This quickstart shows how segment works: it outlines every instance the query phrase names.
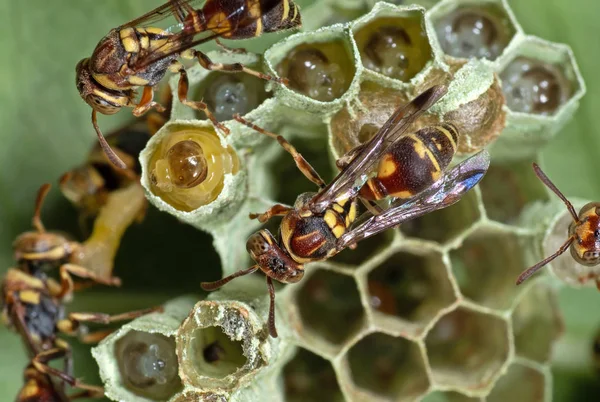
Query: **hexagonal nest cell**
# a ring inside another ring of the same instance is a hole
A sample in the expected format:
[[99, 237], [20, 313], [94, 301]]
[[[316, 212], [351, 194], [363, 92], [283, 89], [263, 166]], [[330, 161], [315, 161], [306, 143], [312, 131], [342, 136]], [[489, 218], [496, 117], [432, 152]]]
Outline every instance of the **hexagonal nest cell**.
[[407, 82], [419, 73], [434, 56], [424, 28], [424, 19], [421, 11], [404, 12], [396, 17], [378, 17], [361, 26], [354, 28], [354, 36], [364, 66], [368, 69], [392, 78]]
[[302, 402], [306, 401], [323, 402], [343, 402], [344, 398], [338, 383], [334, 369], [329, 361], [305, 349], [300, 348], [292, 360], [287, 363], [283, 370], [283, 376], [284, 380], [286, 401], [291, 402]]
[[175, 348], [175, 339], [158, 333], [151, 333], [132, 330], [117, 341], [115, 345], [115, 354], [124, 387], [133, 393], [139, 396], [161, 400], [167, 400], [181, 390], [183, 386], [178, 373], [178, 363]]
[[525, 262], [521, 245], [521, 240], [517, 234], [507, 229], [481, 227], [469, 234], [460, 247], [450, 252], [452, 270], [462, 294], [467, 298], [475, 302], [491, 308], [504, 309], [510, 308], [514, 301], [515, 296], [523, 290], [515, 285], [515, 281], [518, 276], [527, 266]]
[[400, 337], [394, 337], [381, 333], [373, 333], [362, 339], [349, 349], [347, 356], [353, 382], [358, 387], [371, 393], [398, 401], [412, 401], [425, 393], [429, 387], [429, 383], [423, 357], [417, 344]]
[[410, 324], [403, 330], [419, 333], [439, 314], [440, 310], [451, 305], [456, 299], [452, 285], [448, 277], [449, 274], [442, 259], [442, 255], [435, 252], [426, 253], [403, 250], [392, 254], [370, 272], [367, 279], [370, 304], [375, 310], [388, 315], [397, 317]]
[[401, 232], [408, 236], [433, 241], [444, 244], [453, 240], [463, 232], [471, 227], [481, 218], [481, 214], [479, 210], [479, 201], [477, 197], [476, 191], [470, 191], [457, 203], [449, 207], [422, 216], [404, 223], [400, 227]]
[[423, 397], [422, 402], [480, 402], [482, 398], [472, 398], [457, 392], [448, 392], [436, 391], [429, 394], [424, 398]]
[[390, 229], [360, 242], [360, 243], [356, 249], [347, 248], [342, 251], [330, 259], [328, 261], [351, 266], [359, 266], [371, 258], [377, 256], [379, 253], [388, 248], [393, 241], [396, 234], [395, 229]]
[[508, 164], [501, 164], [495, 163], [491, 165], [480, 184], [480, 188], [485, 209], [487, 216], [491, 219], [503, 223], [511, 224], [516, 222], [526, 205], [536, 201], [548, 201], [548, 194], [545, 187], [535, 174], [531, 166], [531, 161], [519, 161]]
[[432, 18], [440, 45], [446, 54], [458, 58], [485, 58], [492, 61], [497, 59], [507, 47], [517, 31], [515, 24], [501, 0], [487, 1], [476, 1], [468, 0], [457, 2], [446, 2], [435, 9], [432, 14]]
[[565, 328], [560, 314], [556, 292], [544, 283], [538, 283], [524, 295], [516, 307], [512, 315], [513, 329], [515, 341], [515, 353], [519, 356], [543, 363], [547, 363], [551, 359], [552, 347]]
[[487, 402], [523, 401], [532, 402], [544, 402], [546, 389], [545, 385], [546, 379], [544, 374], [535, 369], [515, 363], [510, 366], [507, 372], [499, 379], [486, 399]]
[[364, 317], [364, 312], [355, 280], [351, 277], [330, 271], [320, 269], [297, 285], [301, 287], [296, 296], [296, 301], [301, 317], [303, 325], [322, 338], [333, 344], [342, 344], [363, 325]]
[[441, 318], [427, 335], [425, 342], [431, 368], [434, 383], [453, 388], [479, 390], [483, 391], [492, 384], [494, 380], [509, 357], [509, 336], [506, 322], [495, 316], [469, 310], [461, 307]]
[[[208, 106], [217, 120], [220, 122], [232, 119], [234, 114], [238, 113], [243, 116], [255, 109], [265, 101], [271, 95], [265, 91], [265, 81], [257, 77], [252, 76], [248, 74], [231, 74], [219, 72], [212, 72], [199, 83], [194, 89], [193, 96], [191, 99], [202, 99]], [[197, 116], [200, 120], [204, 120], [208, 117], [202, 112], [196, 112]], [[256, 66], [248, 66], [252, 68], [256, 68]]]

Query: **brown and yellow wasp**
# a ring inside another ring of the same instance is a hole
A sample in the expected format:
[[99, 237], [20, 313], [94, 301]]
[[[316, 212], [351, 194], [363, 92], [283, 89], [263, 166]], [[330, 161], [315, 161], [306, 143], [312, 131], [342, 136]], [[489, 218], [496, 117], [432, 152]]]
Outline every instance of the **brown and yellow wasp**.
[[[534, 171], [540, 180], [564, 202], [573, 220], [568, 229], [568, 237], [556, 252], [523, 272], [518, 278], [516, 283], [519, 285], [530, 277], [536, 272], [569, 249], [574, 260], [581, 265], [590, 267], [600, 265], [600, 202], [591, 202], [583, 206], [577, 214], [572, 204], [552, 182], [535, 162], [533, 166]], [[583, 283], [589, 279], [595, 279], [597, 287], [600, 291], [600, 277], [590, 272], [589, 276], [581, 277], [578, 280]]]
[[[134, 116], [140, 116], [153, 108], [162, 111], [164, 107], [153, 101], [154, 86], [158, 84], [169, 69], [180, 74], [178, 93], [179, 100], [187, 106], [204, 112], [215, 126], [227, 133], [227, 129], [216, 120], [204, 102], [188, 100], [188, 76], [179, 58], [196, 58], [205, 69], [229, 72], [244, 72], [266, 80], [280, 80], [251, 69], [239, 63], [231, 64], [214, 63], [206, 54], [192, 48], [203, 43], [221, 38], [234, 40], [255, 37], [265, 32], [274, 32], [301, 26], [301, 19], [298, 7], [290, 0], [171, 0], [165, 4], [132, 21], [111, 30], [97, 45], [91, 57], [81, 60], [76, 67], [76, 84], [81, 97], [92, 107], [92, 121], [102, 148], [112, 163], [123, 169], [127, 166], [111, 148], [102, 135], [97, 122], [97, 112], [109, 115], [117, 112], [123, 107], [132, 107]], [[177, 25], [167, 29], [156, 28], [156, 23], [171, 15], [175, 17]], [[139, 87], [143, 87], [141, 98], [137, 104], [135, 90]]]
[[[482, 179], [489, 165], [489, 155], [484, 150], [460, 163], [450, 170], [446, 170], [457, 148], [458, 132], [452, 124], [446, 123], [433, 127], [426, 127], [416, 132], [408, 131], [418, 117], [446, 93], [446, 86], [434, 86], [394, 113], [371, 140], [347, 153], [336, 162], [342, 170], [331, 183], [326, 184], [308, 162], [282, 137], [255, 126], [237, 116], [238, 120], [277, 140], [285, 150], [291, 154], [302, 173], [319, 187], [319, 192], [300, 194], [293, 207], [278, 204], [261, 214], [251, 214], [263, 223], [274, 216], [283, 216], [276, 239], [268, 230], [261, 230], [248, 239], [246, 247], [256, 264], [218, 281], [201, 284], [205, 290], [215, 290], [237, 277], [261, 270], [265, 273], [271, 300], [269, 319], [269, 331], [272, 336], [277, 336], [274, 319], [274, 302], [275, 296], [272, 279], [285, 283], [295, 283], [303, 278], [305, 263], [329, 259], [347, 247], [354, 247], [358, 242], [409, 220], [456, 203], [462, 196]], [[369, 210], [357, 220], [358, 201]], [[390, 199], [384, 208], [373, 200]]]
[[[151, 309], [129, 312], [112, 316], [101, 313], [73, 312], [65, 315], [64, 304], [79, 287], [73, 280], [73, 276], [95, 283], [118, 287], [121, 281], [115, 277], [103, 278], [77, 263], [83, 252], [80, 244], [67, 238], [61, 234], [46, 231], [40, 217], [43, 201], [51, 186], [47, 184], [39, 189], [33, 220], [34, 231], [24, 233], [17, 237], [13, 245], [17, 266], [8, 270], [2, 282], [1, 290], [2, 298], [2, 317], [7, 326], [15, 330], [22, 338], [31, 361], [25, 371], [25, 383], [16, 401], [67, 401], [77, 397], [99, 397], [103, 395], [102, 388], [83, 383], [73, 377], [71, 351], [69, 344], [58, 337], [59, 333], [75, 336], [79, 334], [83, 342], [97, 342], [107, 335], [108, 331], [85, 333], [84, 322], [107, 324], [118, 321], [131, 319], [156, 310]], [[67, 397], [63, 391], [65, 384], [84, 390], [80, 393]], [[62, 370], [50, 366], [51, 361], [61, 360], [65, 363]], [[52, 271], [57, 271], [57, 279], [51, 278]]]

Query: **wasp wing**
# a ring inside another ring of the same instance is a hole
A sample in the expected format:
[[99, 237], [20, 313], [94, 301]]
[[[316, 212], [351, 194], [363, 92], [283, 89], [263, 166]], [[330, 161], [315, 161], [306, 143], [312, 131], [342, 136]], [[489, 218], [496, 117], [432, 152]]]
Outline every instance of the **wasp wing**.
[[311, 201], [311, 210], [316, 213], [321, 213], [335, 200], [355, 197], [367, 178], [366, 175], [370, 173], [371, 169], [380, 159], [390, 146], [402, 136], [418, 117], [447, 93], [447, 87], [439, 85], [428, 89], [416, 97], [409, 103], [397, 109], [370, 141], [366, 144], [362, 148], [332, 182], [317, 194]]
[[181, 24], [184, 20], [189, 10], [199, 9], [207, 0], [169, 0], [168, 2], [152, 10], [145, 14], [118, 27], [117, 29], [122, 29], [132, 27], [151, 26], [168, 17], [173, 16]]
[[483, 177], [488, 169], [490, 160], [487, 151], [483, 150], [462, 162], [449, 171], [428, 189], [411, 200], [400, 205], [390, 207], [382, 213], [372, 217], [355, 227], [340, 237], [335, 248], [340, 251], [353, 244], [407, 221], [437, 210], [445, 208], [454, 204], [460, 200], [462, 196], [477, 184]]

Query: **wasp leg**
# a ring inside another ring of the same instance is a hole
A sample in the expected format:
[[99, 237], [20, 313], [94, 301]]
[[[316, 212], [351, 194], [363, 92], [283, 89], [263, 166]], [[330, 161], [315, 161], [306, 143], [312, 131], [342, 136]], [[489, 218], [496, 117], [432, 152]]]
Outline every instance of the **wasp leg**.
[[240, 63], [225, 64], [213, 62], [207, 55], [199, 51], [195, 50], [193, 54], [198, 60], [201, 66], [206, 69], [211, 71], [232, 72], [243, 72], [263, 80], [272, 81], [288, 86], [289, 82], [287, 78], [280, 78], [271, 76], [249, 68]]
[[316, 171], [296, 149], [282, 136], [268, 131], [248, 121], [237, 114], [232, 117], [237, 121], [260, 133], [270, 137], [276, 139], [282, 148], [292, 156], [299, 170], [303, 173], [306, 178], [321, 188], [324, 188], [326, 184]]
[[246, 49], [242, 48], [233, 48], [229, 47], [224, 44], [217, 38], [216, 37], [215, 42], [215, 43], [223, 50], [228, 53], [239, 54], [245, 54], [247, 53]]
[[81, 335], [78, 339], [81, 343], [88, 344], [97, 344], [115, 331], [115, 329], [108, 329], [96, 331]]
[[179, 70], [180, 78], [178, 85], [178, 96], [181, 103], [191, 108], [205, 113], [208, 118], [213, 124], [216, 128], [222, 131], [226, 136], [230, 133], [229, 129], [219, 122], [217, 120], [210, 110], [205, 102], [201, 101], [191, 101], [187, 99], [188, 92], [189, 88], [189, 81], [186, 70], [182, 68]]
[[73, 293], [75, 286], [71, 274], [83, 279], [88, 279], [97, 283], [112, 286], [120, 286], [121, 282], [118, 277], [102, 278], [86, 268], [73, 264], [64, 264], [59, 268], [59, 273], [61, 281], [61, 289], [56, 297], [63, 298]]
[[134, 108], [132, 114], [137, 117], [141, 116], [153, 108], [159, 112], [164, 112], [166, 109], [161, 105], [153, 100], [154, 92], [153, 88], [150, 86], [145, 86], [143, 90], [142, 96], [139, 103]]
[[[127, 312], [115, 315], [111, 315], [103, 313], [77, 312], [73, 313], [69, 313], [67, 318], [59, 321], [57, 325], [59, 331], [68, 335], [73, 336], [77, 335], [77, 330], [81, 327], [81, 323], [86, 322], [91, 323], [108, 324], [121, 321], [131, 320], [150, 313], [163, 311], [163, 307], [155, 307], [151, 308]], [[90, 342], [96, 335], [89, 334], [91, 335]], [[85, 334], [82, 336], [85, 341]]]
[[64, 372], [49, 366], [48, 363], [54, 360], [61, 359], [70, 354], [70, 350], [60, 347], [48, 350], [40, 353], [33, 358], [32, 363], [33, 365], [39, 372], [56, 377], [73, 387], [82, 389], [87, 391], [91, 397], [96, 398], [102, 397], [104, 395], [104, 391], [102, 387], [85, 384], [72, 376]]
[[283, 216], [294, 209], [292, 207], [286, 206], [280, 204], [276, 204], [263, 213], [259, 214], [255, 213], [251, 213], [249, 216], [250, 219], [258, 219], [259, 222], [264, 223], [268, 221], [271, 218], [275, 216]]

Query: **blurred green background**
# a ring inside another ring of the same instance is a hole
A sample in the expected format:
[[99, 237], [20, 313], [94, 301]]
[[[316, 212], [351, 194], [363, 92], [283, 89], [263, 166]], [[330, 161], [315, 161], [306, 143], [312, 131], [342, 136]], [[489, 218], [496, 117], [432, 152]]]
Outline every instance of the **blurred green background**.
[[[56, 183], [62, 173], [82, 162], [95, 139], [90, 122], [90, 108], [79, 99], [74, 83], [74, 67], [81, 58], [89, 56], [100, 38], [110, 29], [159, 5], [161, 0], [26, 0], [3, 0], [0, 10], [0, 20], [4, 34], [0, 42], [0, 262], [0, 275], [12, 264], [11, 244], [16, 235], [29, 229], [35, 193], [42, 182]], [[542, 153], [542, 164], [548, 174], [567, 196], [600, 200], [600, 177], [595, 163], [600, 152], [600, 82], [597, 71], [600, 60], [600, 2], [596, 0], [508, 0], [525, 32], [572, 46], [588, 88], [587, 92], [574, 119]], [[177, 294], [199, 291], [199, 281], [218, 277], [218, 257], [212, 249], [211, 238], [152, 209], [145, 224], [130, 229], [118, 256], [116, 274], [123, 278], [125, 285], [121, 290], [94, 290], [77, 295], [71, 309], [119, 312], [161, 302]], [[579, 401], [600, 394], [600, 380], [592, 372], [587, 354], [592, 335], [600, 323], [600, 294], [594, 289], [579, 290], [564, 289], [559, 297], [566, 317], [567, 333], [558, 346], [554, 385], [555, 401]], [[26, 362], [18, 337], [2, 328], [0, 332], [0, 401], [13, 400], [22, 382], [22, 370]], [[55, 187], [44, 209], [43, 217], [47, 227], [78, 233], [74, 210], [62, 199]], [[96, 369], [87, 349], [74, 342], [76, 370], [86, 381], [97, 382]], [[116, 116], [100, 117], [100, 124], [105, 134], [132, 116], [126, 110]], [[187, 267], [161, 275], [173, 260], [173, 253], [178, 253], [178, 259], [190, 262]], [[258, 50], [277, 39], [277, 34], [245, 45]], [[301, 6], [320, 0], [297, 1]]]

